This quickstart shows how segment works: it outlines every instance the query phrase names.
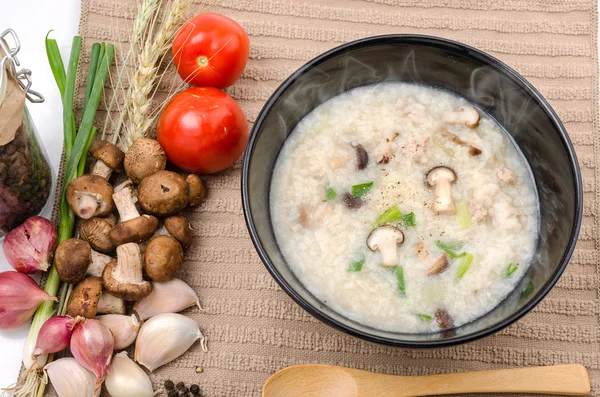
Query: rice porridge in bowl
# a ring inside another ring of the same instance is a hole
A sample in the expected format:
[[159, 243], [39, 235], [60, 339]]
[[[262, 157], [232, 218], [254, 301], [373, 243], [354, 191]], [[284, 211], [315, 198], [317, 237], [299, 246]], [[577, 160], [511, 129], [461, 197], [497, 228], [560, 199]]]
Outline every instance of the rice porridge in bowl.
[[509, 137], [496, 122], [463, 99], [441, 90], [405, 83], [381, 83], [347, 91], [322, 104], [302, 119], [285, 143], [277, 160], [271, 183], [270, 198], [271, 217], [278, 244], [291, 269], [302, 283], [324, 304], [350, 319], [370, 327], [392, 332], [427, 333], [454, 328], [472, 321], [493, 309], [513, 290], [525, 273], [536, 250], [539, 220], [536, 190], [527, 163]]

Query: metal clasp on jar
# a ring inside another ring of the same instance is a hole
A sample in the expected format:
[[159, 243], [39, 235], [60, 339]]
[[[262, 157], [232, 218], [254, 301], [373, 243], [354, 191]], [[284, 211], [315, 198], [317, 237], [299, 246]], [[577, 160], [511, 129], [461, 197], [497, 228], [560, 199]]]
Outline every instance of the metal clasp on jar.
[[31, 89], [32, 83], [31, 74], [31, 70], [23, 68], [17, 69], [20, 65], [17, 55], [21, 47], [17, 34], [12, 29], [8, 29], [0, 34], [0, 48], [4, 56], [0, 61], [0, 104], [4, 98], [6, 87], [6, 65], [10, 74], [16, 78], [21, 88], [25, 93], [28, 100], [33, 103], [40, 103], [45, 101], [44, 97], [39, 93]]

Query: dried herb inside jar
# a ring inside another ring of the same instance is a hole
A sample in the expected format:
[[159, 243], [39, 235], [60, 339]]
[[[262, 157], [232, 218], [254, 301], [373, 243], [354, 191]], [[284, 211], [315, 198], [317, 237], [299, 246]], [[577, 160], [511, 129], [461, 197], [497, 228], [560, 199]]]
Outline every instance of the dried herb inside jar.
[[4, 145], [0, 146], [0, 229], [6, 232], [22, 223], [26, 218], [38, 214], [45, 205], [49, 195], [52, 183], [50, 169], [44, 153], [39, 144], [37, 135], [29, 114], [26, 107], [23, 114], [23, 122], [17, 130], [13, 139]]

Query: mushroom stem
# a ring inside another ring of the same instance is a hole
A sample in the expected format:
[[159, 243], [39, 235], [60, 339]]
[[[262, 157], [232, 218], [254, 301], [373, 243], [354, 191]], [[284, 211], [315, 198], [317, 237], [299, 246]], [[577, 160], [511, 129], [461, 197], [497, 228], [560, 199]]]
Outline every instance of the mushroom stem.
[[437, 182], [434, 188], [434, 198], [433, 208], [436, 213], [447, 215], [454, 214], [456, 211], [455, 205], [452, 198], [452, 190], [451, 183], [446, 180], [441, 180]]
[[120, 314], [124, 315], [126, 312], [125, 304], [123, 300], [112, 295], [105, 291], [101, 295], [98, 304], [96, 314]]
[[119, 278], [130, 280], [135, 283], [139, 283], [143, 282], [142, 273], [142, 256], [138, 244], [132, 243], [127, 243], [117, 247], [118, 266], [115, 268], [114, 272], [120, 274]]
[[91, 250], [91, 262], [87, 270], [86, 276], [102, 277], [102, 273], [107, 264], [114, 261], [114, 258], [108, 255], [103, 254], [98, 252], [94, 250]]
[[88, 219], [92, 217], [100, 206], [102, 202], [102, 197], [98, 194], [87, 192], [76, 191], [76, 200], [78, 204], [78, 208], [77, 212], [78, 216], [84, 219]]
[[102, 177], [108, 180], [109, 179], [111, 175], [113, 170], [109, 167], [102, 161], [101, 160], [97, 160], [92, 169], [91, 172], [92, 175], [97, 175]]
[[398, 265], [397, 244], [395, 239], [387, 239], [379, 243], [379, 248], [382, 258], [382, 265], [388, 267]]
[[139, 217], [140, 215], [135, 205], [135, 202], [133, 198], [133, 190], [131, 185], [131, 181], [126, 181], [122, 187], [113, 194], [113, 201], [114, 201], [120, 216], [120, 222], [122, 223], [135, 218]]

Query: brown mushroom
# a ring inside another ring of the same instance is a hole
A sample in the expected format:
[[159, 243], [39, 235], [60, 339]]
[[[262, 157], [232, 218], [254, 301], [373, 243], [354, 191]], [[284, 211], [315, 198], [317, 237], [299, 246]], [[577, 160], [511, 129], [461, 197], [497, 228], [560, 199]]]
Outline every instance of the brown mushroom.
[[124, 160], [124, 153], [114, 144], [105, 140], [100, 140], [93, 143], [89, 149], [89, 153], [97, 160], [92, 169], [91, 174], [100, 176], [109, 179], [113, 171], [121, 168]]
[[105, 291], [101, 295], [98, 303], [97, 308], [96, 314], [126, 314], [125, 302], [121, 299], [116, 297]]
[[70, 284], [74, 284], [79, 282], [84, 279], [89, 266], [91, 262], [91, 247], [89, 243], [83, 240], [75, 238], [71, 238], [61, 242], [58, 246], [55, 252], [54, 261], [58, 274], [63, 281]]
[[115, 247], [110, 238], [109, 233], [116, 223], [116, 217], [113, 216], [105, 217], [106, 218], [94, 217], [83, 221], [80, 226], [80, 237], [88, 242], [96, 250], [106, 253], [112, 252], [115, 248]]
[[449, 263], [447, 255], [443, 254], [435, 260], [428, 268], [427, 271], [427, 275], [431, 277], [439, 274], [448, 269]]
[[185, 180], [188, 186], [188, 206], [194, 206], [198, 205], [202, 203], [206, 195], [206, 188], [204, 183], [198, 175], [194, 174], [189, 174]]
[[130, 301], [137, 301], [148, 295], [152, 290], [152, 286], [151, 282], [143, 280], [142, 269], [142, 257], [139, 246], [134, 243], [127, 243], [117, 247], [117, 262], [112, 262], [106, 265], [102, 276], [105, 290], [115, 297]]
[[175, 238], [181, 245], [183, 249], [187, 249], [191, 245], [193, 237], [193, 231], [190, 224], [184, 216], [176, 215], [165, 218], [163, 222], [163, 227], [162, 227], [156, 231], [155, 235], [169, 235]]
[[124, 159], [124, 167], [127, 174], [135, 183], [140, 183], [146, 177], [158, 171], [166, 169], [166, 155], [161, 145], [156, 140], [147, 138], [137, 138], [125, 154]]
[[95, 216], [103, 217], [110, 214], [114, 209], [114, 203], [112, 197], [113, 189], [109, 182], [103, 177], [96, 175], [83, 175], [71, 181], [67, 186], [66, 193], [67, 202], [76, 215], [83, 219], [88, 219]]
[[158, 216], [167, 216], [172, 215], [182, 210], [187, 206], [188, 200], [188, 186], [183, 177], [177, 173], [163, 170], [155, 173], [143, 179], [138, 188], [138, 197], [140, 205], [144, 211], [150, 214]]
[[357, 209], [361, 207], [363, 203], [362, 199], [359, 197], [354, 197], [351, 193], [347, 193], [343, 195], [342, 200], [347, 207], [351, 209]]
[[459, 145], [469, 148], [468, 154], [471, 156], [479, 156], [482, 152], [480, 149], [462, 140], [461, 138], [445, 129], [441, 127], [440, 132], [443, 137]]
[[67, 314], [72, 317], [81, 316], [88, 318], [93, 318], [96, 316], [98, 304], [102, 293], [102, 279], [97, 277], [89, 277], [78, 283], [73, 290], [70, 296], [67, 306]]
[[120, 222], [111, 229], [109, 236], [112, 243], [115, 246], [132, 242], [139, 243], [146, 241], [154, 234], [158, 227], [158, 219], [151, 215], [140, 215], [134, 201], [133, 188], [130, 180], [122, 184], [119, 188], [113, 195], [114, 200], [120, 216]]
[[362, 170], [366, 168], [368, 164], [369, 158], [369, 156], [367, 152], [362, 145], [359, 144], [355, 146], [354, 147], [356, 155], [356, 166], [358, 170]]
[[449, 329], [454, 328], [454, 323], [452, 318], [449, 314], [445, 309], [438, 308], [435, 313], [435, 319], [441, 329]]
[[427, 174], [425, 180], [425, 184], [430, 188], [434, 188], [434, 198], [433, 209], [436, 213], [445, 215], [454, 214], [456, 211], [452, 196], [452, 185], [457, 181], [457, 175], [451, 168], [444, 166], [438, 166], [430, 170]]
[[385, 267], [392, 267], [398, 265], [397, 247], [403, 243], [404, 239], [404, 234], [397, 227], [386, 225], [384, 226], [380, 226], [372, 230], [366, 241], [367, 246], [372, 252], [379, 251], [382, 257], [381, 265]]
[[144, 253], [145, 261], [145, 272], [153, 281], [160, 282], [171, 280], [179, 269], [183, 258], [183, 251], [181, 246], [177, 240], [170, 236], [163, 235], [152, 238], [149, 242]]

